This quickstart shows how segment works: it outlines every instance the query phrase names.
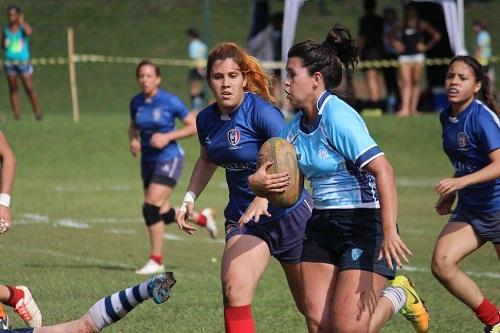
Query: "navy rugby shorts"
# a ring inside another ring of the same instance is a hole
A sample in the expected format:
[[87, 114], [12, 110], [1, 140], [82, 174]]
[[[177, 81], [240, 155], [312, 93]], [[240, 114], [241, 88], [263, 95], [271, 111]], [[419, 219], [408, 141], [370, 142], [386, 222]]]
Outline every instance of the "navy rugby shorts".
[[156, 162], [151, 162], [141, 161], [141, 175], [143, 182], [144, 188], [148, 188], [150, 183], [155, 183], [165, 185], [172, 188], [176, 185], [178, 180], [182, 174], [184, 163], [184, 156], [181, 155], [171, 160]]
[[482, 240], [494, 242], [492, 243], [496, 244], [500, 244], [500, 211], [485, 213], [475, 212], [465, 209], [461, 208], [457, 208], [450, 216], [449, 223], [458, 222], [464, 222], [470, 224]]

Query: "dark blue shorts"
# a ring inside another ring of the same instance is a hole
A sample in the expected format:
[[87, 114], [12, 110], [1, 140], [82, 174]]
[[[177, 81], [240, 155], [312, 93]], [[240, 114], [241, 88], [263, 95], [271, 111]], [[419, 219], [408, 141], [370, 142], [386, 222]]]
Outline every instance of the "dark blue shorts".
[[15, 63], [17, 64], [11, 63], [5, 63], [4, 66], [4, 72], [9, 76], [20, 75], [29, 74], [33, 74], [33, 65], [29, 63]]
[[334, 209], [322, 210], [314, 209], [306, 228], [303, 253], [301, 258], [302, 262], [313, 262], [333, 264], [341, 270], [354, 269], [375, 272], [392, 280], [396, 274], [396, 268], [390, 269], [385, 259], [378, 260], [383, 236], [380, 209]]
[[144, 188], [148, 188], [150, 183], [155, 183], [164, 185], [168, 186], [172, 188], [176, 185], [178, 180], [182, 174], [184, 163], [184, 156], [181, 155], [169, 161], [151, 162], [141, 161], [141, 175], [143, 182]]
[[32, 333], [34, 332], [34, 328], [28, 328], [12, 329], [2, 330], [0, 327], [0, 332], [5, 333]]
[[226, 220], [225, 224], [226, 236], [226, 242], [232, 237], [236, 235], [251, 235], [259, 238], [266, 242], [269, 248], [271, 255], [279, 261], [283, 263], [299, 263], [302, 251], [304, 235], [306, 224], [311, 215], [311, 207], [305, 199], [303, 203], [298, 206], [292, 211], [279, 220], [274, 221], [262, 224], [246, 225], [240, 228], [237, 221]]
[[475, 212], [465, 209], [457, 208], [450, 216], [449, 222], [464, 222], [470, 224], [478, 235], [484, 240], [493, 242], [495, 244], [500, 244], [500, 211], [493, 212], [489, 213], [485, 213]]

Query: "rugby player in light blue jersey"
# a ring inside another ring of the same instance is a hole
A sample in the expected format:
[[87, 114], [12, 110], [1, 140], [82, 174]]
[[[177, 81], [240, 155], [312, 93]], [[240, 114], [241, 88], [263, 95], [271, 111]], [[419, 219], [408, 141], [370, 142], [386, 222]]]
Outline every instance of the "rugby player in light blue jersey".
[[[131, 119], [129, 127], [130, 150], [133, 156], [141, 155], [141, 173], [145, 194], [145, 201], [143, 207], [143, 215], [149, 234], [151, 245], [151, 251], [150, 256], [144, 267], [136, 271], [137, 274], [151, 274], [165, 271], [162, 258], [164, 225], [175, 222], [176, 211], [170, 204], [170, 196], [182, 172], [184, 161], [184, 153], [177, 140], [188, 137], [196, 133], [195, 115], [188, 110], [180, 98], [160, 88], [161, 77], [158, 66], [146, 60], [137, 65], [136, 74], [142, 92], [131, 99], [130, 106], [130, 115]], [[207, 227], [212, 237], [216, 238], [217, 230], [211, 209], [207, 208], [200, 213], [193, 214], [192, 218], [197, 224]], [[175, 119], [179, 119], [186, 125], [180, 129], [175, 128]]]
[[[194, 206], [194, 200], [202, 193], [218, 166], [224, 168], [229, 191], [229, 201], [224, 213], [225, 218], [226, 244], [222, 259], [221, 274], [224, 304], [225, 332], [251, 333], [255, 331], [251, 304], [257, 284], [272, 255], [279, 261], [285, 273], [291, 291], [298, 309], [302, 311], [300, 272], [300, 261], [305, 225], [311, 213], [307, 191], [303, 191], [300, 198], [292, 208], [284, 209], [274, 207], [264, 198], [256, 197], [249, 187], [247, 177], [255, 172], [260, 147], [267, 139], [277, 136], [285, 125], [284, 118], [280, 111], [270, 103], [273, 99], [270, 90], [270, 79], [257, 60], [234, 43], [222, 43], [215, 47], [208, 56], [207, 79], [216, 101], [197, 115], [197, 126], [200, 145], [200, 155], [194, 168], [185, 198], [177, 217], [178, 225], [188, 233], [193, 233], [193, 229], [186, 221]], [[289, 183], [289, 177], [285, 176], [281, 185]]]
[[[471, 309], [486, 327], [484, 332], [500, 332], [500, 315], [498, 306], [490, 302], [468, 275], [459, 268], [459, 262], [491, 240], [500, 259], [500, 123], [489, 78], [475, 58], [468, 56], [458, 56], [451, 60], [445, 81], [450, 107], [441, 112], [440, 117], [443, 133], [443, 148], [455, 170], [454, 176], [440, 181], [435, 188], [440, 197], [436, 205], [436, 212], [441, 215], [451, 214], [449, 221], [442, 230], [435, 247], [432, 263], [432, 270], [435, 277], [457, 298]], [[458, 201], [454, 211], [452, 207], [457, 195]]]
[[[393, 170], [380, 148], [371, 137], [363, 120], [355, 110], [332, 92], [341, 82], [344, 68], [351, 71], [357, 61], [357, 49], [348, 30], [337, 24], [330, 31], [322, 44], [310, 40], [296, 44], [289, 50], [286, 71], [285, 90], [292, 105], [301, 110], [282, 132], [282, 136], [294, 145], [297, 152], [299, 167], [305, 178], [309, 180], [313, 191], [314, 210], [306, 228], [301, 266], [306, 316], [309, 332], [378, 332], [394, 313], [401, 310], [412, 323], [417, 332], [426, 332], [428, 328], [428, 314], [411, 283], [406, 276], [396, 276], [396, 266], [400, 267], [411, 253], [399, 236], [396, 223], [397, 211], [397, 195]], [[256, 190], [272, 192], [282, 188], [271, 189], [275, 182], [258, 176], [249, 178]], [[393, 279], [390, 286], [383, 289], [389, 279]], [[261, 167], [256, 174], [262, 174]]]

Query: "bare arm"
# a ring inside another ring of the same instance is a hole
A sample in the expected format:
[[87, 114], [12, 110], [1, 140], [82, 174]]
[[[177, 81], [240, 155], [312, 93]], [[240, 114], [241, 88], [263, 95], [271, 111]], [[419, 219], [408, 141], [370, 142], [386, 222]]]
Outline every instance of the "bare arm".
[[435, 189], [437, 193], [441, 196], [445, 196], [462, 189], [468, 186], [479, 184], [491, 181], [495, 179], [500, 178], [500, 149], [497, 149], [489, 153], [489, 157], [491, 161], [487, 166], [475, 172], [461, 177], [453, 178], [447, 178], [442, 180], [436, 185]]
[[428, 51], [430, 49], [437, 43], [438, 43], [441, 38], [441, 35], [439, 31], [434, 28], [431, 24], [426, 21], [421, 21], [421, 27], [422, 31], [426, 32], [431, 38], [427, 44], [426, 43], [424, 52]]
[[24, 20], [24, 16], [25, 15], [21, 14], [19, 22], [24, 31], [27, 36], [31, 36], [33, 32], [33, 30], [29, 23]]
[[4, 134], [0, 131], [0, 155], [2, 160], [0, 194], [0, 233], [6, 232], [9, 228], [11, 223], [10, 202], [10, 196], [12, 191], [15, 174], [16, 163], [16, 159]]
[[401, 266], [400, 256], [406, 262], [408, 262], [407, 256], [412, 255], [410, 251], [400, 238], [397, 232], [396, 222], [397, 218], [398, 200], [394, 173], [392, 167], [384, 156], [379, 156], [370, 162], [365, 166], [365, 170], [369, 171], [376, 179], [376, 183], [379, 196], [384, 240], [381, 247], [381, 251], [379, 256], [379, 260], [384, 257], [388, 263], [389, 267], [393, 268], [393, 259], [399, 268]]
[[130, 121], [129, 127], [128, 129], [128, 133], [130, 145], [130, 150], [131, 154], [135, 157], [136, 156], [140, 153], [141, 148], [140, 143], [138, 137], [138, 131], [133, 121]]
[[188, 218], [193, 215], [194, 207], [194, 201], [203, 191], [217, 169], [218, 166], [209, 161], [205, 146], [200, 146], [200, 155], [197, 160], [193, 169], [187, 191], [193, 194], [192, 202], [184, 200], [177, 214], [176, 219], [178, 225], [181, 230], [183, 230], [189, 234], [193, 234], [197, 229], [188, 224]]

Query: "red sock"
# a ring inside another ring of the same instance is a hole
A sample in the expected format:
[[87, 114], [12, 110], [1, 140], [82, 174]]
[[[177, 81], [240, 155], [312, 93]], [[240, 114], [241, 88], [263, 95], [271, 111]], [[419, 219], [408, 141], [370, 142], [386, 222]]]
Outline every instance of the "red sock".
[[500, 322], [500, 314], [496, 306], [490, 302], [486, 297], [482, 302], [474, 311], [479, 320], [485, 324], [490, 326], [494, 326]]
[[196, 223], [201, 226], [206, 226], [207, 222], [207, 220], [206, 216], [200, 213], [198, 214], [198, 218], [196, 222]]
[[225, 307], [224, 311], [225, 329], [226, 333], [255, 333], [255, 328], [251, 308], [249, 304], [244, 306], [234, 307]]
[[162, 257], [161, 255], [157, 255], [151, 254], [149, 258], [156, 262], [157, 264], [161, 265], [162, 263]]
[[19, 289], [14, 286], [8, 285], [5, 286], [9, 289], [10, 295], [10, 296], [6, 303], [3, 304], [10, 306], [11, 307], [15, 307], [17, 303], [18, 303], [20, 299], [24, 298], [24, 294], [23, 290]]

